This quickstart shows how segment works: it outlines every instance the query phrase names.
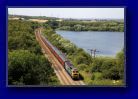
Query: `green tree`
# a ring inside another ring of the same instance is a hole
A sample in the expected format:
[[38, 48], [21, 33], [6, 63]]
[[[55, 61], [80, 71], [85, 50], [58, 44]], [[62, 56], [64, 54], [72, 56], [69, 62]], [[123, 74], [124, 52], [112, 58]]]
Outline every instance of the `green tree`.
[[46, 58], [38, 55], [36, 55], [32, 53], [27, 50], [15, 50], [17, 51], [9, 52], [8, 63], [8, 68], [9, 84], [15, 84], [16, 81], [16, 84], [21, 84], [21, 83], [25, 85], [40, 85], [41, 83], [46, 84], [48, 84], [51, 79], [49, 78], [54, 75], [53, 72], [54, 74], [53, 68], [52, 70], [51, 65], [49, 61], [45, 59]]
[[101, 68], [104, 61], [104, 58], [97, 57], [93, 60], [92, 67], [92, 72], [102, 72], [102, 69]]
[[116, 60], [117, 64], [117, 68], [119, 69], [119, 74], [120, 78], [124, 78], [124, 65], [125, 61], [124, 60], [125, 58], [124, 53], [124, 49], [122, 50], [116, 55], [117, 61]]

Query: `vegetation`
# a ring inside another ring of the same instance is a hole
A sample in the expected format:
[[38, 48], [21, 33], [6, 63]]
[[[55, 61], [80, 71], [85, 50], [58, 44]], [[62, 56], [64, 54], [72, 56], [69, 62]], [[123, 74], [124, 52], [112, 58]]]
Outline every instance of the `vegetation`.
[[34, 19], [47, 20], [56, 20], [60, 18], [53, 17], [41, 16], [32, 16], [20, 15], [8, 15], [9, 18], [16, 18], [14, 17], [22, 19], [20, 18], [23, 18], [25, 20]]
[[9, 15], [9, 18], [13, 18], [15, 17], [21, 19], [23, 18], [24, 20], [35, 19], [43, 20], [47, 20], [49, 21], [45, 22], [44, 26], [46, 27], [49, 26], [53, 29], [63, 30], [76, 31], [114, 31], [123, 32], [124, 30], [124, 21], [120, 19], [116, 20], [118, 19], [114, 20], [105, 20], [107, 19], [101, 20], [96, 19], [94, 20], [89, 20], [91, 19], [83, 20], [69, 19], [65, 19], [54, 17], [38, 16], [30, 16], [14, 15]]
[[84, 21], [72, 20], [74, 21], [70, 20], [64, 20], [60, 22], [54, 20], [50, 21], [52, 20], [49, 21], [45, 23], [47, 24], [53, 28], [54, 29], [62, 30], [77, 31], [116, 31], [123, 32], [124, 30], [124, 22], [122, 21], [110, 21], [112, 20], [108, 21], [109, 20], [103, 21], [95, 21], [97, 22], [93, 21], [95, 22], [91, 21]]
[[39, 27], [40, 27], [40, 24], [33, 22], [24, 21], [20, 20], [9, 20], [8, 27], [8, 84], [11, 85], [58, 85], [59, 83], [55, 74], [52, 68], [51, 69], [51, 64], [42, 54], [41, 49], [35, 37], [34, 30]]
[[[55, 29], [65, 30], [78, 31], [116, 31], [123, 32], [124, 30], [124, 22], [122, 21], [99, 21], [93, 22], [78, 20], [67, 20], [59, 21], [58, 22], [56, 18], [48, 18], [48, 22], [44, 23], [43, 25], [45, 29], [43, 31], [43, 35], [55, 46], [64, 53], [65, 53], [66, 57], [70, 60], [79, 71], [82, 78], [86, 84], [91, 85], [124, 85], [124, 52], [123, 48], [116, 56], [117, 57], [99, 57], [93, 58], [87, 53], [82, 49], [78, 47], [68, 40], [65, 39], [59, 35], [55, 33]], [[37, 28], [41, 25], [35, 22], [26, 21], [31, 17], [24, 16], [25, 20], [9, 20], [8, 27], [8, 54], [9, 52], [8, 61], [8, 83], [11, 85], [56, 85], [60, 84], [52, 68], [51, 69], [51, 64], [47, 59], [46, 60], [42, 54], [41, 49], [38, 43], [35, 38], [34, 31]], [[39, 18], [41, 17], [36, 17]]]
[[59, 35], [54, 32], [50, 27], [47, 27], [46, 30], [43, 31], [44, 34], [50, 42], [54, 45], [64, 53], [66, 53], [66, 55], [74, 65], [74, 66], [78, 68], [80, 73], [84, 79], [84, 80], [86, 84], [101, 85], [122, 85], [125, 83], [123, 82], [124, 76], [124, 52], [123, 50], [116, 55], [116, 57], [99, 57], [93, 58], [87, 53], [83, 50], [84, 49], [79, 48], [71, 42], [70, 41], [65, 39]]
[[12, 52], [9, 52], [9, 60], [8, 58], [9, 64], [9, 84], [20, 85], [43, 85], [47, 84], [50, 85], [56, 83], [56, 80], [51, 77], [54, 77], [55, 75], [53, 69], [52, 70], [50, 62], [40, 55], [37, 55], [27, 50], [16, 50]]

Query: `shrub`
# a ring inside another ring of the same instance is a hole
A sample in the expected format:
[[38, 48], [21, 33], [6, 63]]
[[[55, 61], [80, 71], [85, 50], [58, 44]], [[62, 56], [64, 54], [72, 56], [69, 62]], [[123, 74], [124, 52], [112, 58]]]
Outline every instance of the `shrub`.
[[43, 83], [48, 84], [50, 80], [50, 78], [48, 77], [52, 76], [54, 71], [53, 70], [51, 67], [51, 65], [49, 61], [45, 59], [46, 58], [38, 55], [36, 55], [26, 50], [15, 50], [17, 51], [9, 52], [8, 62], [9, 64], [8, 68], [9, 84], [14, 84], [14, 82], [21, 84], [21, 83], [27, 85], [35, 85], [33, 84], [37, 85], [41, 83], [41, 82], [45, 82]]

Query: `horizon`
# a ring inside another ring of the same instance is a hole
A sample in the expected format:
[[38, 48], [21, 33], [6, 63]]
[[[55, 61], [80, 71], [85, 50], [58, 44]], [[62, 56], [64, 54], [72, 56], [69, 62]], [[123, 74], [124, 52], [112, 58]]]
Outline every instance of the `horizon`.
[[70, 19], [124, 19], [124, 8], [8, 8], [8, 14], [11, 15], [27, 16], [42, 17], [53, 17], [57, 18]]
[[9, 14], [7, 15], [14, 16], [21, 16], [34, 17], [43, 17], [52, 18], [65, 19], [70, 19], [81, 20], [85, 19], [83, 20], [125, 20], [122, 18], [66, 18], [60, 17], [56, 17], [52, 16], [54, 17], [50, 16], [52, 17], [48, 16], [37, 16], [25, 15], [13, 14]]

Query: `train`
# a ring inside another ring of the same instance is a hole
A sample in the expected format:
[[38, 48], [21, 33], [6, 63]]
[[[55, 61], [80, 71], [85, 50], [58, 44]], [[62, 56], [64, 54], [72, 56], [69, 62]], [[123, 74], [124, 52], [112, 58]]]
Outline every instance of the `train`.
[[62, 65], [63, 67], [64, 65], [64, 68], [71, 77], [73, 80], [79, 80], [79, 75], [80, 75], [77, 68], [75, 68], [73, 64], [72, 64], [70, 60], [67, 59], [64, 53], [63, 53], [59, 50], [57, 49], [59, 48], [54, 47], [48, 40], [48, 39], [41, 34], [41, 38], [42, 40], [47, 46], [53, 54], [58, 60]]

